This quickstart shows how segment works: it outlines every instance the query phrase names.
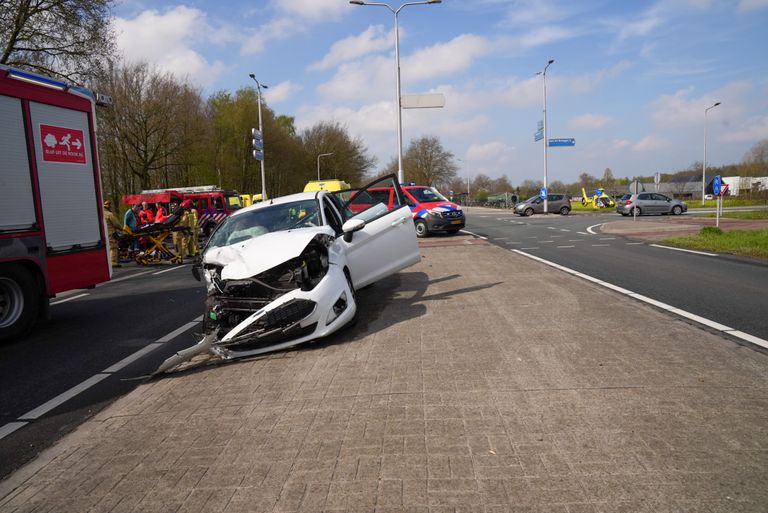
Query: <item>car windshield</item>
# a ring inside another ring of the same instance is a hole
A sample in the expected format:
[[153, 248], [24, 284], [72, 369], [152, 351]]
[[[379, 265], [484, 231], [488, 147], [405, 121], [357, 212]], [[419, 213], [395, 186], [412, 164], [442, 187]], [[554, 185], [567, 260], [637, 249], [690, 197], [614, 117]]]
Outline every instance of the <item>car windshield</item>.
[[431, 187], [420, 187], [418, 188], [411, 188], [407, 189], [410, 194], [420, 203], [425, 202], [448, 201], [445, 197], [440, 194], [435, 188]]
[[238, 195], [226, 195], [227, 205], [231, 210], [237, 210], [243, 207], [241, 197]]
[[537, 195], [534, 196], [526, 200], [525, 203], [533, 202], [534, 201], [539, 199], [541, 198]]
[[208, 248], [221, 247], [245, 241], [267, 233], [321, 225], [318, 204], [315, 198], [301, 201], [279, 204], [256, 209], [245, 212], [226, 218], [212, 235], [208, 244]]

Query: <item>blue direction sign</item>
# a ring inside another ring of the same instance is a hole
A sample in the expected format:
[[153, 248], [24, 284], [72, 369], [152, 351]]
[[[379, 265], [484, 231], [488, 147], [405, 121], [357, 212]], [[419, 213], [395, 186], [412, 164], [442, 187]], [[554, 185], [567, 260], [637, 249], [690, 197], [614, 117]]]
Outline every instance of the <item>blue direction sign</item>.
[[546, 199], [547, 195], [547, 189], [546, 187], [542, 187], [539, 192], [539, 197], [542, 199]]
[[264, 157], [263, 151], [253, 150], [253, 156], [257, 161], [261, 161], [265, 158]]
[[714, 195], [718, 196], [721, 194], [722, 184], [722, 180], [720, 175], [716, 175], [713, 180], [713, 191]]
[[549, 143], [548, 146], [553, 147], [560, 147], [575, 146], [575, 138], [559, 138], [557, 139], [549, 139]]
[[544, 137], [543, 132], [541, 131], [537, 131], [534, 135], [534, 141], [537, 142], [543, 139]]

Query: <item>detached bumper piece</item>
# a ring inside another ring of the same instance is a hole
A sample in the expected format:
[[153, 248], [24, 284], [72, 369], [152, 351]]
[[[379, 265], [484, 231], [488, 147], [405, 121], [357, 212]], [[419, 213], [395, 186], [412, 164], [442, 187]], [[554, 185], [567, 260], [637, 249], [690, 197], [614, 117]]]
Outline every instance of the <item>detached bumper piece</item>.
[[312, 315], [318, 305], [314, 301], [303, 299], [294, 299], [257, 317], [252, 324], [230, 339], [225, 338], [214, 345], [239, 350], [248, 350], [290, 341], [313, 333], [316, 328], [316, 323], [301, 327], [301, 321]]

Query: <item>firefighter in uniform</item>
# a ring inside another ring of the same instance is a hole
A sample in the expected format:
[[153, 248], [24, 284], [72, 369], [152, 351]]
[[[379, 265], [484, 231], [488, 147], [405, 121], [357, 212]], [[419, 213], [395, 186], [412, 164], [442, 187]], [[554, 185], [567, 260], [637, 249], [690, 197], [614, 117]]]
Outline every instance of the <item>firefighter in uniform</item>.
[[109, 240], [109, 248], [110, 256], [113, 267], [121, 267], [119, 256], [119, 248], [118, 244], [117, 233], [122, 233], [123, 227], [116, 215], [111, 210], [111, 203], [108, 199], [103, 202], [103, 214]]
[[190, 257], [196, 257], [199, 251], [198, 240], [199, 229], [198, 226], [198, 217], [196, 209], [191, 205], [188, 214], [188, 223], [191, 233], [188, 242], [188, 253]]
[[[187, 243], [185, 232], [181, 231], [173, 231], [172, 236], [174, 247], [177, 255], [184, 259]], [[188, 221], [188, 213], [186, 210], [181, 216], [179, 221], [178, 226], [186, 226]], [[186, 205], [181, 205], [172, 209], [172, 213], [174, 213], [176, 209], [179, 209]]]

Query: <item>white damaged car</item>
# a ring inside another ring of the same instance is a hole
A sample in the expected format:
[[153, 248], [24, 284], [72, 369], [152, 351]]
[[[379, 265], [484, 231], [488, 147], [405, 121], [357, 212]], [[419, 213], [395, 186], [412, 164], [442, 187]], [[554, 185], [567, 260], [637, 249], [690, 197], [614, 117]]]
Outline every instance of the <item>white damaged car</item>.
[[[197, 354], [208, 350], [225, 358], [250, 356], [281, 349], [326, 336], [340, 329], [354, 319], [358, 307], [354, 291], [420, 261], [420, 256], [411, 212], [394, 175], [389, 175], [360, 190], [332, 193], [326, 190], [295, 194], [265, 201], [237, 211], [220, 224], [204, 248], [201, 263], [192, 269], [197, 278], [203, 277], [207, 286], [206, 310], [203, 317], [204, 338], [198, 346], [181, 352], [167, 361], [157, 372], [162, 372]], [[378, 201], [367, 189], [393, 188], [395, 192], [388, 206]]]

